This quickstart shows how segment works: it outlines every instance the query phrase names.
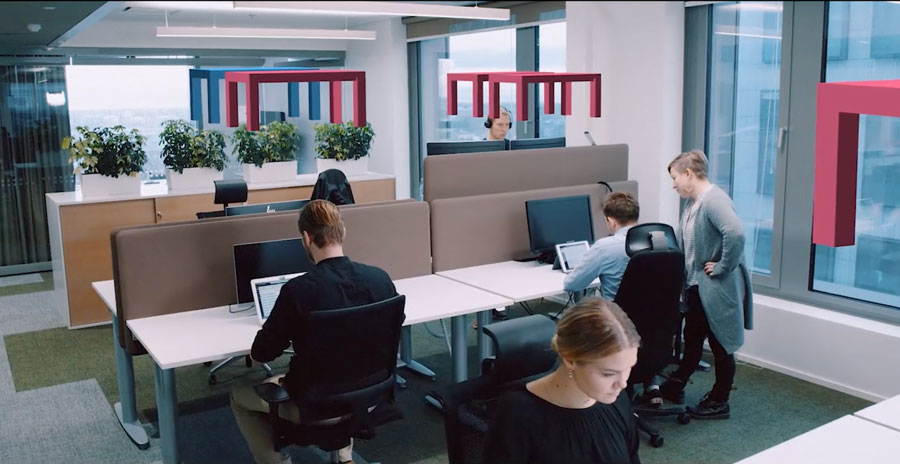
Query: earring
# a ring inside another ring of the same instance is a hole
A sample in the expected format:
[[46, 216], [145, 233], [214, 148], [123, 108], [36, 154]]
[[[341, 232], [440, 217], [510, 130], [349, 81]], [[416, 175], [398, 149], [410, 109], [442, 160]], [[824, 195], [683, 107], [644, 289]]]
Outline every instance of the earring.
[[568, 375], [569, 379], [573, 379], [574, 378], [573, 374], [573, 370], [571, 369], [568, 370]]

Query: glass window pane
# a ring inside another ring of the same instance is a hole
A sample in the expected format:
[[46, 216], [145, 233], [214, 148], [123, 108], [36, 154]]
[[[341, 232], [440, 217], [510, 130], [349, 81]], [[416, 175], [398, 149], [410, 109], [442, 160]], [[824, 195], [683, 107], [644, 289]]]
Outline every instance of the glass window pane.
[[[856, 245], [837, 248], [816, 245], [813, 269], [813, 290], [900, 308], [900, 184], [896, 183], [900, 176], [900, 118], [860, 115], [859, 157], [857, 177]], [[900, 5], [893, 2], [830, 2], [827, 39], [826, 82], [896, 79], [900, 74], [900, 43], [897, 33], [900, 22]]]
[[[539, 71], [566, 72], [566, 22], [559, 22], [550, 24], [540, 25], [538, 31]], [[545, 104], [542, 89], [538, 92], [539, 105], [537, 111], [537, 117], [539, 121], [539, 138], [565, 137], [565, 117], [561, 115], [560, 92], [558, 83], [554, 96], [554, 114], [543, 114]]]
[[707, 151], [710, 161], [709, 180], [729, 192], [744, 226], [745, 238], [745, 260], [755, 274], [771, 274], [771, 248], [774, 206], [776, 147], [778, 131], [782, 25], [782, 2], [738, 2], [734, 3], [716, 3], [713, 8], [713, 29], [710, 64]]
[[148, 158], [141, 175], [144, 180], [165, 178], [165, 170], [160, 153], [159, 135], [162, 130], [161, 122], [171, 119], [189, 120], [189, 66], [135, 66], [119, 65], [115, 66], [66, 66], [66, 78], [69, 97], [70, 126], [74, 134], [76, 126], [87, 126], [91, 128], [121, 125], [128, 129], [137, 129], [146, 139], [144, 148]]

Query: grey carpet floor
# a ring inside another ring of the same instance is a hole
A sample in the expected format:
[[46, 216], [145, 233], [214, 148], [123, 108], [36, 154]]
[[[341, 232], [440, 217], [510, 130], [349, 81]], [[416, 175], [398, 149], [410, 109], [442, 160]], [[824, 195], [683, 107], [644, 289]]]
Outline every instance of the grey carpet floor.
[[[725, 463], [734, 462], [866, 406], [869, 402], [751, 365], [739, 364], [732, 400], [732, 419], [725, 421], [694, 422], [679, 426], [674, 418], [653, 418], [665, 438], [665, 446], [654, 450], [643, 438], [640, 453], [643, 463]], [[16, 392], [4, 344], [0, 346], [0, 463], [62, 462], [73, 463], [144, 463], [160, 461], [158, 438], [151, 438], [151, 449], [141, 452], [129, 442], [117, 423], [109, 399], [93, 379]], [[450, 360], [445, 341], [429, 333], [423, 325], [413, 327], [413, 346], [416, 359], [434, 369], [439, 378], [434, 382], [403, 370], [397, 371], [407, 379], [409, 387], [397, 396], [405, 419], [380, 427], [377, 438], [370, 442], [359, 441], [355, 448], [362, 456], [388, 464], [401, 463], [430, 464], [447, 463], [442, 417], [424, 404], [422, 398], [431, 390], [441, 390], [450, 384]], [[180, 405], [179, 425], [182, 454], [186, 463], [250, 463], [249, 454], [231, 415], [225, 392], [217, 391], [204, 400]], [[17, 334], [63, 326], [46, 288], [29, 283], [10, 286], [21, 290], [0, 296], [0, 335]], [[237, 363], [223, 370], [221, 377], [230, 384], [256, 381], [260, 374]], [[697, 372], [687, 390], [688, 402], [695, 402], [710, 388], [714, 373]], [[295, 463], [322, 463], [322, 452], [291, 448]], [[476, 375], [475, 330], [469, 332], [469, 375]], [[142, 410], [151, 422], [146, 426], [151, 433], [155, 430], [155, 409]], [[560, 307], [554, 303], [533, 305], [542, 312], [554, 311]], [[440, 333], [440, 325], [432, 322], [426, 328]], [[512, 310], [513, 317], [525, 314], [518, 306]], [[197, 368], [196, 375], [203, 377], [205, 370]], [[179, 380], [179, 388], [191, 382]]]

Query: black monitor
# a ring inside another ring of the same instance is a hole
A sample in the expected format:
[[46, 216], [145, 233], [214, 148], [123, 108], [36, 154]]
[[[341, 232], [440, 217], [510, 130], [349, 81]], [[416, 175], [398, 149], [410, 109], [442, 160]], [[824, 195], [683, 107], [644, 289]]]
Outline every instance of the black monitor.
[[555, 255], [555, 244], [584, 240], [591, 244], [595, 241], [590, 203], [590, 197], [586, 195], [574, 196], [526, 201], [526, 213], [531, 251], [536, 254], [542, 255], [544, 260], [551, 258]]
[[310, 200], [295, 200], [290, 201], [256, 204], [237, 206], [230, 206], [225, 209], [225, 215], [230, 216], [262, 213], [283, 211], [296, 210], [302, 209]]
[[428, 142], [426, 145], [427, 155], [433, 155], [456, 154], [501, 151], [507, 150], [507, 140], [493, 140], [491, 141], [485, 140], [483, 141], [466, 141], [444, 142]]
[[510, 150], [532, 149], [555, 148], [566, 147], [566, 137], [558, 137], [556, 138], [546, 138], [526, 139], [510, 140]]
[[267, 277], [311, 271], [314, 265], [309, 259], [300, 238], [242, 244], [233, 245], [233, 255], [238, 303], [245, 303], [252, 302], [253, 298], [250, 281], [257, 278]]

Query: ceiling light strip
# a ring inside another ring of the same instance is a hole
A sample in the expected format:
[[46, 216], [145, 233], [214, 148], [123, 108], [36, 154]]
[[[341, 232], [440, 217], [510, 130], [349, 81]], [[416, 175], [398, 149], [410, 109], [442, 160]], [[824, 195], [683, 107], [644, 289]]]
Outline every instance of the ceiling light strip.
[[510, 9], [469, 7], [405, 2], [342, 1], [234, 1], [233, 5], [235, 10], [275, 10], [291, 12], [300, 12], [343, 15], [348, 14], [358, 14], [396, 16], [412, 16], [459, 19], [473, 19], [506, 21], [510, 19]]
[[376, 31], [355, 30], [305, 29], [246, 28], [216, 27], [174, 27], [158, 26], [156, 36], [160, 37], [220, 38], [253, 38], [268, 39], [272, 38], [289, 39], [333, 39], [356, 40], [376, 40]]

